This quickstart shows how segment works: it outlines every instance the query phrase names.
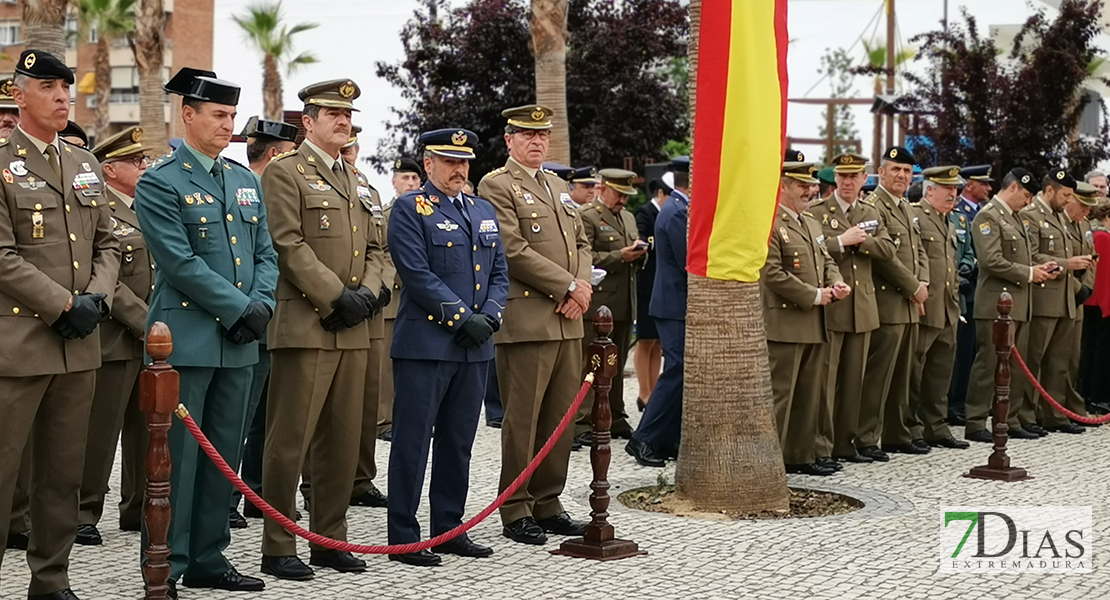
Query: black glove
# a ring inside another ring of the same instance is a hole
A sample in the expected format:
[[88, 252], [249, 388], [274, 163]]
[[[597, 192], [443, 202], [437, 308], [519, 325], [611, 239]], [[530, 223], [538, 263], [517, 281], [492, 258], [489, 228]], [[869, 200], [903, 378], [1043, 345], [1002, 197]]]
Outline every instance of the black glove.
[[378, 296], [378, 306], [379, 310], [384, 309], [390, 303], [391, 299], [391, 289], [389, 285], [383, 283], [383, 285]]
[[1077, 307], [1082, 305], [1090, 298], [1093, 293], [1093, 289], [1089, 286], [1083, 284], [1080, 289], [1077, 293], [1075, 299]]
[[962, 294], [967, 295], [972, 292], [973, 288], [971, 281], [963, 276], [959, 276], [959, 293]]
[[958, 272], [959, 276], [966, 278], [971, 279], [972, 272], [974, 269], [974, 267], [965, 263], [958, 266]]
[[488, 316], [479, 313], [474, 315], [461, 325], [454, 338], [456, 343], [464, 348], [474, 348], [479, 347], [488, 341], [493, 334], [494, 329]]
[[379, 313], [381, 312], [382, 305], [379, 304], [380, 296], [375, 296], [372, 290], [364, 286], [359, 286], [355, 291], [366, 307], [367, 313], [367, 318], [371, 319]]
[[340, 297], [332, 303], [333, 312], [320, 321], [325, 330], [333, 333], [345, 328], [354, 327], [370, 316], [370, 308], [365, 297], [358, 292], [349, 288], [344, 287]]
[[73, 297], [73, 303], [69, 311], [64, 311], [52, 327], [65, 339], [82, 339], [91, 334], [107, 313], [106, 295], [101, 293], [95, 294], [81, 294]]
[[251, 301], [241, 316], [228, 330], [225, 334], [225, 338], [235, 344], [245, 345], [260, 339], [265, 335], [266, 327], [272, 316], [272, 311], [263, 301]]
[[493, 329], [495, 333], [499, 331], [501, 325], [500, 321], [496, 319], [491, 316], [484, 313], [479, 313], [479, 315], [485, 317], [488, 321]]

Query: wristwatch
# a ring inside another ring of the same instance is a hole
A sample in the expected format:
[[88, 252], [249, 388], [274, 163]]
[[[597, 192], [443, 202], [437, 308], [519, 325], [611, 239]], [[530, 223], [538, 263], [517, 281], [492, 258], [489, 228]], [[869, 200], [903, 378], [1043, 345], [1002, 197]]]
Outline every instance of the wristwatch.
[[568, 289], [568, 293], [572, 293], [576, 290], [577, 286], [577, 284], [576, 280], [572, 280], [572, 281]]

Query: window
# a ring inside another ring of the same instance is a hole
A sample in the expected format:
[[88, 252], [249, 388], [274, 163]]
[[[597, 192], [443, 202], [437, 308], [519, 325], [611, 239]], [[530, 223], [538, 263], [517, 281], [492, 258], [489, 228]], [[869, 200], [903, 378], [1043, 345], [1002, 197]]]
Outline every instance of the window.
[[0, 45], [12, 45], [20, 42], [20, 25], [19, 21], [0, 21]]
[[65, 20], [64, 29], [65, 31], [66, 45], [68, 49], [75, 49], [77, 46], [79, 31], [78, 19], [74, 16], [67, 16]]
[[89, 32], [89, 44], [96, 44], [98, 41], [98, 30], [96, 25], [91, 25]]

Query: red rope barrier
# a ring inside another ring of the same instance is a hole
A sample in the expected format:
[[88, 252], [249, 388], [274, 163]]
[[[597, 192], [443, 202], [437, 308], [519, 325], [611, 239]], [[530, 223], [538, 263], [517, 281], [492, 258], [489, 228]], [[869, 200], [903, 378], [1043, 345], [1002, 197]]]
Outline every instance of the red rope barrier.
[[1040, 383], [1034, 376], [1020, 355], [1016, 347], [1012, 348], [1012, 355], [1020, 368], [1037, 391], [1051, 406], [1061, 413], [1073, 420], [1088, 424], [1101, 424], [1110, 422], [1110, 415], [1105, 415], [1096, 418], [1085, 415], [1080, 415], [1069, 410], [1063, 406], [1051, 396], [1047, 392]]
[[312, 543], [329, 549], [362, 554], [407, 554], [438, 546], [470, 530], [498, 509], [511, 495], [515, 493], [534, 472], [549, 453], [571, 423], [592, 384], [595, 375], [589, 373], [575, 399], [555, 430], [524, 471], [486, 508], [468, 521], [447, 532], [425, 541], [399, 545], [361, 545], [330, 539], [304, 529], [269, 505], [244, 483], [214, 447], [197, 425], [184, 406], [180, 405], [175, 412], [206, 454], [231, 483], [255, 506], [290, 532]]

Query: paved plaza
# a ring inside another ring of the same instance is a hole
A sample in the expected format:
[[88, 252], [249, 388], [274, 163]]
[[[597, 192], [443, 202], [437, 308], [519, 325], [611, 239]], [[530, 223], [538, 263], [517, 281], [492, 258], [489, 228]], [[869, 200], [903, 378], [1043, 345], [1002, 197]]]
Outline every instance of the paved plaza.
[[[844, 492], [866, 502], [859, 512], [830, 518], [752, 522], [702, 521], [630, 510], [613, 501], [611, 520], [619, 536], [639, 542], [649, 555], [606, 563], [549, 555], [562, 538], [552, 538], [546, 547], [518, 545], [503, 538], [496, 514], [470, 532], [473, 539], [496, 548], [493, 558], [472, 560], [447, 555], [441, 568], [417, 568], [389, 561], [383, 556], [368, 556], [369, 570], [363, 574], [349, 576], [322, 569], [310, 583], [287, 582], [264, 576], [268, 588], [257, 595], [181, 588], [181, 598], [282, 600], [298, 598], [375, 599], [656, 599], [660, 598], [873, 599], [1098, 599], [1110, 595], [1110, 570], [1105, 569], [1110, 519], [1104, 509], [1110, 465], [1101, 460], [1110, 454], [1110, 425], [1081, 435], [1053, 434], [1040, 441], [1011, 441], [1013, 464], [1028, 468], [1035, 480], [1009, 484], [966, 479], [958, 475], [985, 461], [989, 447], [975, 443], [970, 450], [936, 450], [925, 456], [896, 455], [886, 465], [848, 465], [839, 475], [824, 478], [791, 475], [790, 484]], [[947, 505], [1073, 505], [1094, 507], [1094, 572], [1089, 574], [947, 574], [938, 572], [939, 507]], [[102, 547], [74, 547], [70, 572], [74, 591], [84, 600], [140, 599], [139, 535], [116, 530], [117, 469], [101, 529], [106, 541]], [[468, 516], [477, 513], [496, 496], [499, 467], [499, 431], [480, 425], [475, 446]], [[655, 484], [660, 470], [640, 467], [623, 451], [624, 442], [617, 440], [610, 475], [614, 497], [624, 490]], [[262, 522], [251, 518], [248, 530], [235, 530], [228, 556], [242, 573], [258, 576]], [[577, 518], [588, 518], [587, 495], [591, 474], [587, 451], [574, 453], [564, 505]], [[368, 544], [386, 543], [385, 509], [353, 508], [349, 511], [351, 541]], [[22, 552], [6, 551], [0, 585], [0, 599], [24, 599], [29, 575]], [[389, 443], [378, 444], [379, 486], [385, 491]], [[626, 382], [626, 401], [635, 422], [635, 378]], [[307, 561], [308, 545], [300, 543], [301, 557]], [[674, 465], [662, 471], [673, 482]], [[422, 520], [428, 520], [426, 494]]]

